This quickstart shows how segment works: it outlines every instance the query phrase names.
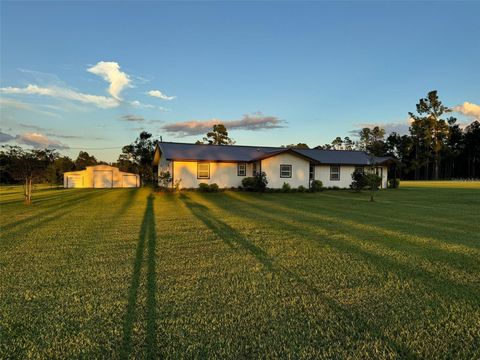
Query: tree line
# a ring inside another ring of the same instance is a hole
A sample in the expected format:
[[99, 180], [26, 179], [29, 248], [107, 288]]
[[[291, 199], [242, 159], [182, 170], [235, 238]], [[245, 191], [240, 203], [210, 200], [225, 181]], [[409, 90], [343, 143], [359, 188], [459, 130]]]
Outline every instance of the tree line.
[[[371, 128], [366, 127], [360, 130], [358, 134], [359, 140], [355, 141], [347, 137], [337, 137], [330, 143], [318, 146], [314, 149], [335, 150], [361, 150], [377, 156], [391, 156], [397, 159], [397, 165], [394, 170], [398, 178], [413, 180], [449, 179], [456, 178], [471, 179], [480, 177], [480, 121], [474, 121], [466, 127], [461, 127], [456, 118], [448, 115], [453, 111], [440, 101], [437, 91], [431, 91], [416, 104], [416, 113], [409, 112], [410, 120], [409, 134], [401, 135], [395, 132], [386, 135], [385, 130], [378, 126]], [[285, 145], [288, 147], [309, 148], [305, 143]]]

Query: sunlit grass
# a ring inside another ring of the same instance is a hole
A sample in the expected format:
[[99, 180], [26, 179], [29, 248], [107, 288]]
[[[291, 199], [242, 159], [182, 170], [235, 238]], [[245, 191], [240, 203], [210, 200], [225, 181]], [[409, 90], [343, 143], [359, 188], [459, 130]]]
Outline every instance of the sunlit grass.
[[0, 252], [0, 358], [75, 357], [153, 358], [157, 357], [236, 358], [266, 357], [277, 358], [480, 358], [480, 228], [478, 221], [480, 197], [477, 189], [433, 188], [404, 188], [379, 192], [374, 203], [368, 201], [369, 194], [333, 191], [316, 194], [259, 194], [231, 192], [212, 194], [187, 192], [179, 194], [151, 194], [150, 189], [62, 190], [39, 189], [34, 195], [34, 204], [28, 208], [22, 204], [21, 189], [12, 187], [0, 190], [1, 229]]
[[455, 188], [476, 189], [480, 189], [480, 181], [401, 181], [400, 184], [401, 187], [420, 187], [425, 188], [423, 187], [432, 188]]

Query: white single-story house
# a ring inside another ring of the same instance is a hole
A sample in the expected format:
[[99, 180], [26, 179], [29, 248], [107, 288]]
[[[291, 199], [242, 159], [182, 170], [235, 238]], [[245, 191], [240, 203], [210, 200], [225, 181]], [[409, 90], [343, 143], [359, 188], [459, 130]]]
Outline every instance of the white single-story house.
[[140, 187], [140, 178], [138, 174], [129, 173], [120, 171], [118, 168], [107, 165], [97, 165], [95, 166], [87, 166], [85, 170], [68, 172], [64, 172], [64, 188], [115, 188]]
[[257, 171], [265, 172], [269, 188], [280, 188], [287, 182], [293, 189], [302, 186], [308, 188], [313, 180], [321, 180], [324, 187], [330, 187], [349, 188], [352, 181], [352, 174], [356, 168], [370, 167], [373, 160], [376, 172], [382, 179], [381, 188], [387, 188], [387, 181], [388, 165], [393, 159], [389, 157], [370, 157], [366, 152], [360, 151], [326, 150], [252, 146], [191, 144], [186, 143], [158, 142], [155, 149], [153, 164], [159, 174], [168, 171], [172, 177], [172, 186], [179, 180], [179, 188], [197, 188], [200, 183], [215, 184], [222, 188], [239, 187], [245, 177], [253, 176]]

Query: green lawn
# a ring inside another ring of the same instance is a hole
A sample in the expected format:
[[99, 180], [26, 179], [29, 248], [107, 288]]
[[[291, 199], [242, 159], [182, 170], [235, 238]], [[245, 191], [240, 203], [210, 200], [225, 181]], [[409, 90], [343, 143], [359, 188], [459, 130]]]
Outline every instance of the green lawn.
[[440, 188], [459, 188], [476, 189], [480, 189], [480, 181], [457, 181], [439, 180], [437, 181], [431, 180], [429, 181], [401, 181], [400, 184], [401, 187], [414, 187], [431, 188], [435, 187]]
[[0, 255], [0, 358], [29, 358], [102, 357], [125, 358], [167, 357], [226, 358], [421, 358], [480, 359], [480, 190], [474, 189], [436, 188], [404, 188], [379, 192], [375, 203], [368, 202], [369, 194], [332, 191], [316, 194], [257, 194], [230, 192], [215, 194], [186, 193], [176, 194], [153, 194], [147, 189], [81, 190], [39, 190], [34, 195], [34, 204], [28, 208], [22, 204], [19, 189], [3, 187], [0, 192], [1, 226]]

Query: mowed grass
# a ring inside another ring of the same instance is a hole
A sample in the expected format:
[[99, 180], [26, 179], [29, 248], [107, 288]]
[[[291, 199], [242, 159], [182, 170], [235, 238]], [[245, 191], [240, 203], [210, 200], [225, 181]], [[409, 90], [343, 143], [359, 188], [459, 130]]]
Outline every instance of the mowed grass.
[[427, 181], [400, 181], [400, 187], [413, 187], [432, 188], [436, 187], [437, 188], [457, 188], [476, 189], [480, 189], [480, 181], [454, 181], [444, 180], [446, 181], [438, 180], [439, 181], [431, 180]]
[[480, 359], [480, 191], [475, 189], [435, 188], [404, 188], [379, 192], [375, 203], [368, 202], [369, 194], [333, 191], [316, 194], [256, 194], [232, 192], [205, 194], [189, 192], [177, 194], [153, 194], [147, 189], [81, 190], [39, 190], [34, 195], [34, 204], [29, 207], [22, 205], [19, 187], [1, 189], [0, 294], [0, 358], [100, 358], [287, 358], [403, 358]]

